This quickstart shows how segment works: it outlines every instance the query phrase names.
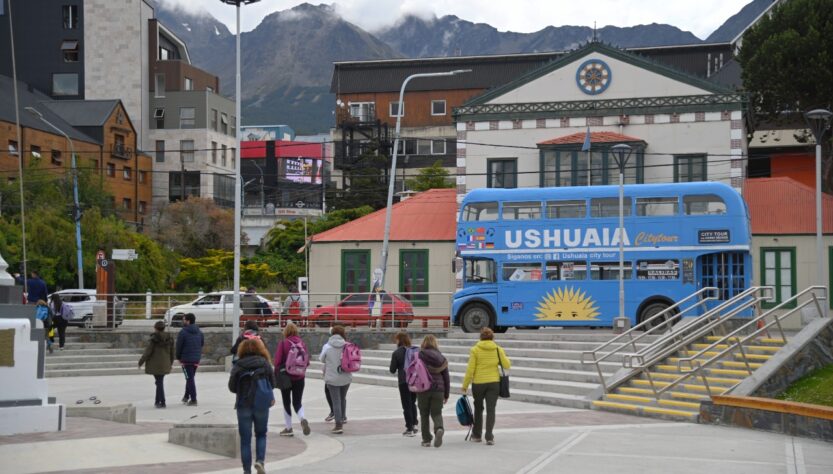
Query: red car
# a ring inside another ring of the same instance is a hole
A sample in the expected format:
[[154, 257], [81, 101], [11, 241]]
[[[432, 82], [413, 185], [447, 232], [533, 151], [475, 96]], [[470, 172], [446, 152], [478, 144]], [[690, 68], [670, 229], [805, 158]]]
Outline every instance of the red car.
[[315, 307], [308, 317], [308, 324], [326, 327], [335, 322], [352, 325], [375, 324], [378, 319], [383, 327], [406, 327], [413, 319], [414, 314], [412, 304], [402, 296], [383, 292], [381, 295], [382, 307], [378, 317], [371, 315], [376, 296], [368, 293], [351, 294], [335, 305]]

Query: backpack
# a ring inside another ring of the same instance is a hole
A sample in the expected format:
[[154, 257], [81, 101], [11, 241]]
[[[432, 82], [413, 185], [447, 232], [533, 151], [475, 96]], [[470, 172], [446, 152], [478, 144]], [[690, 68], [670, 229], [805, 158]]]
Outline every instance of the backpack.
[[361, 353], [360, 349], [357, 345], [350, 342], [346, 342], [343, 348], [341, 359], [340, 370], [342, 372], [350, 372], [350, 373], [359, 371], [361, 367]]
[[290, 296], [290, 303], [288, 307], [286, 312], [288, 316], [301, 316], [301, 310], [300, 297]]
[[238, 375], [237, 382], [238, 408], [241, 406], [251, 407], [256, 410], [268, 409], [271, 405], [274, 398], [273, 388], [266, 372], [266, 368], [262, 367], [257, 369], [245, 371], [241, 371]]
[[412, 358], [411, 362], [406, 367], [406, 380], [409, 390], [414, 393], [420, 393], [425, 392], [431, 389], [433, 385], [433, 379], [421, 358], [417, 356]]
[[51, 310], [48, 306], [38, 305], [36, 308], [36, 312], [35, 314], [37, 319], [43, 321], [44, 328], [48, 330], [52, 327], [54, 323], [53, 318], [53, 314]]
[[417, 357], [419, 352], [419, 347], [416, 346], [406, 347], [405, 352], [404, 369], [407, 369], [414, 357]]
[[474, 423], [473, 411], [466, 395], [462, 395], [458, 400], [456, 404], [456, 415], [459, 423], [463, 426], [468, 426], [469, 430], [464, 440], [468, 440]]
[[295, 376], [304, 376], [307, 368], [309, 365], [309, 354], [303, 346], [302, 344], [289, 341], [291, 345], [286, 357], [285, 364], [285, 369], [288, 374]]

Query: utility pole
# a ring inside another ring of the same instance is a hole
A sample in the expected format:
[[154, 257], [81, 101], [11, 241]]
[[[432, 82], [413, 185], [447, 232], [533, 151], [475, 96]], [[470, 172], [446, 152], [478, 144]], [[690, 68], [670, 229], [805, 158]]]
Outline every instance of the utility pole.
[[180, 150], [181, 173], [180, 178], [180, 200], [184, 202], [185, 200], [185, 171], [184, 158], [182, 154], [182, 150]]

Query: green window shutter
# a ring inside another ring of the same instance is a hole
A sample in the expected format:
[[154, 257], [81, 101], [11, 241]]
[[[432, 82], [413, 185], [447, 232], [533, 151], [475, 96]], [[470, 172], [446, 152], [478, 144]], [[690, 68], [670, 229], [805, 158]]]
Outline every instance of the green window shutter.
[[341, 259], [341, 291], [344, 293], [365, 293], [370, 291], [371, 278], [370, 265], [370, 250], [342, 250]]
[[429, 251], [426, 249], [417, 249], [413, 250], [400, 250], [399, 292], [415, 306], [427, 307], [429, 304], [429, 295], [425, 294], [412, 294], [415, 293], [425, 293], [429, 291]]

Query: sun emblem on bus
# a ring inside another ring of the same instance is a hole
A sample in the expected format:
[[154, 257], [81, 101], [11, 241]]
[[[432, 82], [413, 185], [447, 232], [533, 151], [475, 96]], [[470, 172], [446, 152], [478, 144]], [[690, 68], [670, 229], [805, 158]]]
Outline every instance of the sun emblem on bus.
[[554, 289], [544, 297], [537, 309], [536, 318], [540, 320], [596, 320], [600, 314], [593, 301], [582, 290], [576, 290], [572, 288], [566, 288]]

